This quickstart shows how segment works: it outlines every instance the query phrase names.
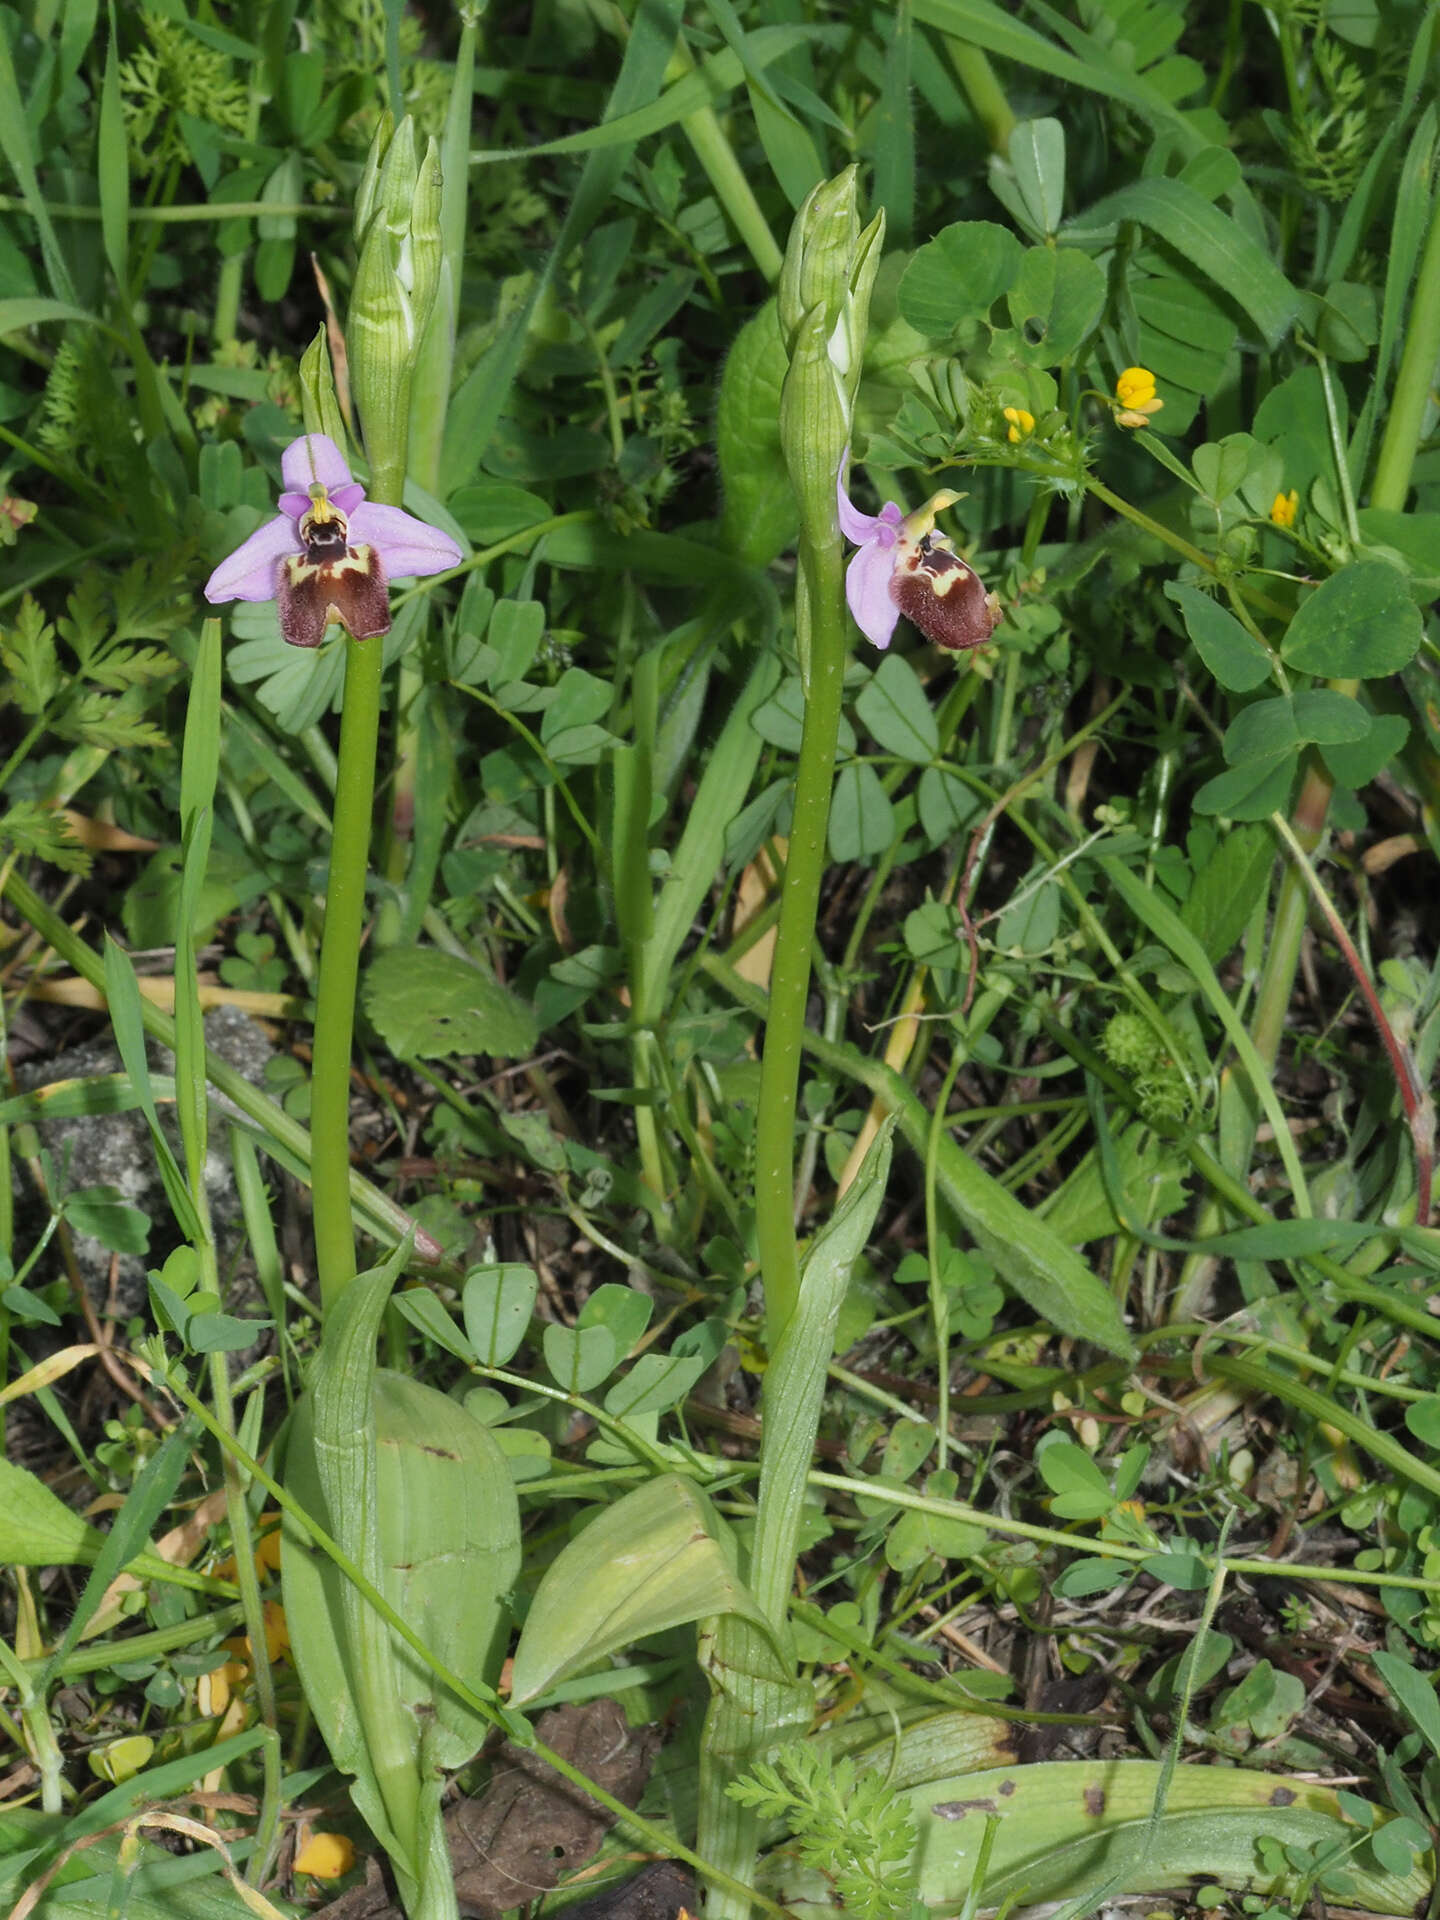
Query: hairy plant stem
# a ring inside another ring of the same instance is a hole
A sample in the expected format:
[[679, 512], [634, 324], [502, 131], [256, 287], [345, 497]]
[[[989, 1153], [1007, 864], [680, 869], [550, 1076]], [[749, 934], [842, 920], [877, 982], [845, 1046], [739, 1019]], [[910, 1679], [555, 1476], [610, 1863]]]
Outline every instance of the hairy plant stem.
[[[383, 669], [383, 645], [347, 637], [344, 694], [324, 926], [317, 981], [311, 1125], [314, 1232], [322, 1307], [329, 1312], [357, 1271], [350, 1189], [349, 1095], [355, 1004], [365, 908]], [[374, 469], [369, 494], [377, 503], [399, 505], [403, 487], [403, 465]]]
[[809, 660], [809, 678], [765, 1035], [756, 1129], [756, 1191], [757, 1239], [764, 1286], [766, 1343], [772, 1353], [795, 1306], [800, 1282], [793, 1216], [796, 1106], [814, 932], [825, 854], [846, 655], [842, 562], [838, 531], [806, 526], [799, 545], [796, 620], [801, 657]]

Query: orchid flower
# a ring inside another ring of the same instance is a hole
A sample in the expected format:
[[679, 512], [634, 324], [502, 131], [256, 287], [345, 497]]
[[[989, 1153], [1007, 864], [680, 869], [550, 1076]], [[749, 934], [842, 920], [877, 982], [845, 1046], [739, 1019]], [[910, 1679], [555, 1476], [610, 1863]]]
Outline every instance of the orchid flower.
[[399, 508], [366, 501], [363, 485], [353, 480], [343, 455], [331, 437], [316, 433], [294, 440], [282, 455], [283, 490], [278, 499], [279, 511], [213, 572], [204, 590], [209, 602], [277, 600], [282, 634], [291, 645], [318, 647], [330, 622], [338, 622], [358, 641], [376, 637], [390, 630], [388, 583], [395, 578], [434, 574], [459, 564], [463, 554], [449, 535]]
[[921, 508], [906, 517], [895, 502], [886, 502], [878, 516], [867, 515], [854, 506], [843, 486], [848, 453], [837, 476], [837, 513], [842, 532], [859, 548], [846, 567], [846, 598], [857, 624], [876, 647], [886, 649], [902, 612], [933, 643], [949, 651], [971, 650], [987, 642], [1003, 614], [997, 597], [987, 593], [977, 573], [954, 550], [948, 538], [934, 530], [936, 515], [962, 496], [948, 489], [938, 492]]

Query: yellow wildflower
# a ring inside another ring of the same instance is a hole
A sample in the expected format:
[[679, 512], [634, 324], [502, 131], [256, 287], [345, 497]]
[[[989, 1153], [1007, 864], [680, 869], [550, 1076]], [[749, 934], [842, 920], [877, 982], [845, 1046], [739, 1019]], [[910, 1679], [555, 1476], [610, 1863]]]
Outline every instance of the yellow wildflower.
[[[259, 1525], [262, 1530], [253, 1555], [256, 1577], [263, 1583], [269, 1575], [278, 1575], [280, 1564], [281, 1539], [280, 1524], [282, 1516], [278, 1509], [260, 1514]], [[234, 1580], [237, 1571], [235, 1558], [232, 1553], [220, 1561], [213, 1570], [218, 1578]]]
[[1003, 411], [1003, 416], [1009, 424], [1007, 438], [1014, 445], [1034, 432], [1035, 418], [1028, 410], [1018, 407], [1006, 407]]
[[1297, 490], [1292, 489], [1287, 493], [1277, 493], [1269, 511], [1269, 518], [1277, 527], [1288, 529], [1294, 526], [1298, 511], [1299, 499]]
[[1127, 427], [1138, 428], [1148, 424], [1148, 418], [1163, 408], [1164, 402], [1157, 397], [1155, 375], [1145, 367], [1133, 366], [1122, 371], [1116, 382], [1116, 394], [1119, 405], [1115, 415], [1117, 423]]
[[294, 1861], [294, 1870], [321, 1879], [334, 1879], [342, 1877], [355, 1865], [355, 1847], [346, 1835], [316, 1831], [308, 1836], [298, 1851]]

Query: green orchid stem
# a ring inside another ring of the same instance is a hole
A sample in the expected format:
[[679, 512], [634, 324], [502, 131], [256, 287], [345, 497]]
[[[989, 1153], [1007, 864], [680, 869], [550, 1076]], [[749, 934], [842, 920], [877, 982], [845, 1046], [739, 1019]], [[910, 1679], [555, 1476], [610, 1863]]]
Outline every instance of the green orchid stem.
[[[356, 992], [365, 910], [383, 668], [383, 645], [347, 638], [345, 683], [330, 863], [316, 997], [311, 1126], [313, 1196], [317, 1270], [323, 1309], [330, 1312], [357, 1270], [350, 1190], [349, 1096]], [[385, 498], [375, 486], [371, 497]]]
[[805, 1034], [811, 955], [825, 856], [846, 656], [842, 558], [836, 528], [805, 528], [800, 542], [796, 617], [801, 659], [808, 657], [804, 629], [808, 625], [809, 678], [765, 1034], [756, 1131], [757, 1242], [764, 1285], [767, 1347], [773, 1353], [798, 1299], [799, 1271], [794, 1224], [794, 1164], [798, 1079]]

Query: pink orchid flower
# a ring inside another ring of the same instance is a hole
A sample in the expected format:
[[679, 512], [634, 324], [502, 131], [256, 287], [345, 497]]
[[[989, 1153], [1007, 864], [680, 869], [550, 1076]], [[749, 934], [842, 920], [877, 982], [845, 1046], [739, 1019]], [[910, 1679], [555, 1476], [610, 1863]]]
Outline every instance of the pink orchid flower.
[[367, 502], [363, 486], [354, 480], [338, 447], [327, 435], [311, 434], [293, 441], [281, 457], [285, 490], [279, 495], [279, 511], [214, 570], [204, 590], [209, 602], [277, 600], [283, 637], [293, 646], [318, 647], [330, 623], [339, 623], [358, 641], [383, 635], [390, 627], [388, 583], [395, 578], [429, 575], [458, 565], [463, 553], [449, 535], [397, 507]]
[[879, 515], [867, 515], [854, 506], [843, 486], [848, 453], [837, 475], [837, 515], [842, 532], [858, 549], [846, 568], [846, 599], [858, 626], [877, 648], [887, 648], [902, 612], [933, 643], [949, 651], [971, 650], [987, 642], [1004, 613], [996, 596], [987, 593], [977, 573], [954, 550], [948, 538], [934, 530], [936, 515], [962, 496], [950, 490], [939, 491], [921, 508], [906, 517], [895, 502], [886, 502]]

